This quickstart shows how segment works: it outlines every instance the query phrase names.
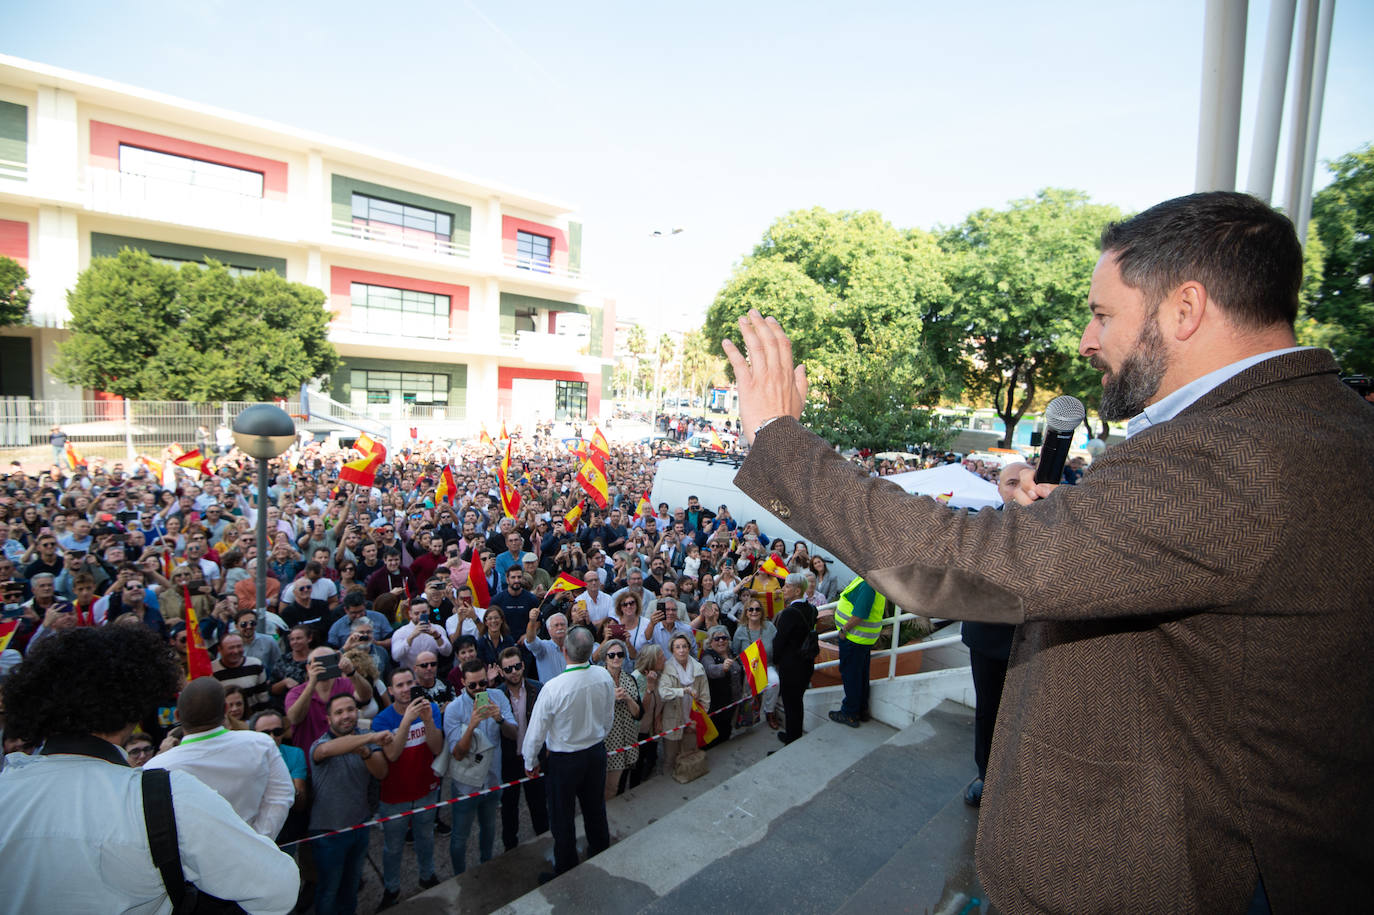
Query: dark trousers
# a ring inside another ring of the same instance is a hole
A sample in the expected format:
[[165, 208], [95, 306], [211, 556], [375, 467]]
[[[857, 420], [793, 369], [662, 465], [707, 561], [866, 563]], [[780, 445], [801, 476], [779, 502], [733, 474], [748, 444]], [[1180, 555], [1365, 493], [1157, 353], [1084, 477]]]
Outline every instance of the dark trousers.
[[857, 644], [841, 636], [839, 643], [839, 660], [838, 664], [844, 695], [840, 709], [841, 713], [857, 719], [868, 714], [870, 687], [869, 674], [872, 646]]
[[[501, 802], [502, 833], [504, 848], [509, 851], [518, 844], [520, 794], [523, 787], [525, 799], [530, 811], [534, 834], [539, 835], [549, 830], [548, 806], [543, 779], [537, 779], [504, 789]], [[524, 775], [522, 771], [519, 776], [513, 775], [506, 778], [507, 781]]]
[[[633, 788], [654, 775], [656, 771], [658, 756], [659, 741], [656, 740], [640, 746], [638, 761], [630, 772], [627, 788]], [[650, 735], [641, 732], [639, 739], [644, 739]]]
[[315, 840], [312, 844], [318, 873], [315, 894], [315, 910], [322, 915], [352, 915], [356, 910], [357, 892], [369, 843], [369, 829], [360, 829], [335, 836]]
[[975, 649], [969, 649], [972, 676], [975, 692], [975, 759], [980, 778], [985, 778], [999, 705], [1008, 665], [1008, 660], [988, 656]]
[[779, 695], [784, 705], [784, 728], [783, 733], [785, 741], [790, 742], [803, 736], [803, 697], [814, 668], [808, 667], [798, 669], [778, 668], [780, 683]]
[[565, 753], [549, 751], [546, 776], [551, 828], [554, 837], [555, 873], [562, 874], [577, 865], [578, 859], [575, 835], [575, 814], [577, 805], [581, 806], [590, 857], [608, 848], [610, 843], [604, 796], [607, 758], [604, 743], [600, 742], [593, 746], [579, 751]]

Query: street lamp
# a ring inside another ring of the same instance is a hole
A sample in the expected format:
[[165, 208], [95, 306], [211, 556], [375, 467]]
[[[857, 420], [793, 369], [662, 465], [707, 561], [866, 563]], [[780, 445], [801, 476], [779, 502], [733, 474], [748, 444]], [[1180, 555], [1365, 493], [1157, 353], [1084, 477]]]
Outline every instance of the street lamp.
[[267, 518], [268, 462], [286, 451], [295, 442], [296, 432], [293, 420], [285, 411], [272, 404], [256, 404], [245, 409], [235, 418], [232, 429], [234, 440], [240, 451], [256, 459], [258, 471], [257, 516], [256, 532], [257, 550], [256, 575], [256, 606], [259, 613], [266, 614]]

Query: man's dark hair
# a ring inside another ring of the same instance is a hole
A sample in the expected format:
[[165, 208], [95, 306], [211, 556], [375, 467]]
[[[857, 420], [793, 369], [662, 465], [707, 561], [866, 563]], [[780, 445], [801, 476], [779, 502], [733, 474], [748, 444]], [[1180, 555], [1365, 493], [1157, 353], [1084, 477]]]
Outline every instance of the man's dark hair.
[[486, 669], [486, 663], [479, 659], [473, 659], [464, 663], [461, 669], [464, 674], [473, 673], [477, 673], [485, 675]]
[[385, 682], [388, 687], [392, 687], [395, 676], [402, 672], [411, 673], [413, 676], [413, 670], [409, 667], [397, 666], [390, 669], [387, 673], [385, 678]]
[[1124, 283], [1145, 293], [1147, 310], [1152, 310], [1179, 285], [1190, 280], [1202, 283], [1207, 292], [1238, 325], [1259, 329], [1283, 322], [1291, 326], [1295, 322], [1302, 274], [1302, 250], [1290, 219], [1256, 198], [1239, 192], [1217, 191], [1178, 197], [1159, 204], [1131, 218], [1108, 225], [1101, 234], [1100, 250], [1114, 254]]
[[402, 557], [402, 553], [400, 549], [396, 547], [388, 547], [382, 554], [383, 558], [394, 557], [401, 559]]
[[327, 713], [332, 712], [332, 707], [336, 700], [347, 699], [354, 701], [356, 706], [357, 701], [353, 693], [349, 692], [334, 693], [329, 699], [327, 703]]
[[152, 715], [159, 706], [171, 705], [176, 695], [180, 673], [173, 651], [155, 634], [146, 628], [119, 625], [96, 628], [82, 627], [59, 633], [36, 644], [3, 685], [7, 734], [35, 744], [53, 735], [113, 734]]
[[364, 592], [358, 591], [350, 591], [344, 596], [343, 603], [343, 607], [360, 606], [366, 606], [366, 598]]
[[250, 730], [256, 731], [257, 722], [264, 717], [274, 717], [279, 719], [284, 727], [288, 726], [289, 722], [284, 714], [274, 709], [269, 708], [261, 710], [253, 714], [246, 723]]
[[509, 646], [503, 649], [502, 649], [498, 656], [498, 661], [503, 661], [509, 658], [521, 658], [521, 652], [519, 648], [514, 646]]
[[475, 637], [465, 634], [458, 637], [453, 641], [455, 655], [462, 649], [469, 646], [477, 648], [477, 641]]

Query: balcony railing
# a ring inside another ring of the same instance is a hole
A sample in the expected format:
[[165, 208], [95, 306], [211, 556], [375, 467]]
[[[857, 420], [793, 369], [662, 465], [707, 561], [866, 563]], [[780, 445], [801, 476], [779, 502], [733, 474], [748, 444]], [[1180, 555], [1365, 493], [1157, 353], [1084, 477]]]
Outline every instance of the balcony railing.
[[27, 180], [28, 170], [27, 163], [13, 160], [4, 159], [0, 159], [0, 179], [5, 179], [21, 181]]
[[522, 331], [511, 334], [501, 334], [501, 347], [503, 351], [516, 354], [528, 359], [534, 359], [546, 361], [565, 361], [572, 357], [586, 355], [589, 341], [588, 337], [580, 336], [540, 333], [529, 331]]
[[506, 267], [526, 272], [566, 279], [581, 279], [581, 270], [564, 266], [527, 255], [513, 254], [508, 254], [503, 255], [503, 262]]
[[447, 342], [455, 338], [447, 326], [426, 329], [422, 332], [412, 327], [404, 327], [399, 320], [394, 323], [386, 324], [375, 322], [341, 322], [336, 320], [330, 326], [332, 332], [362, 336], [414, 341], [424, 341], [428, 340]]
[[432, 233], [376, 222], [356, 222], [349, 220], [334, 219], [332, 223], [334, 234], [393, 247], [446, 256], [466, 258], [470, 256], [470, 245], [457, 243], [436, 236]]
[[87, 203], [91, 209], [101, 212], [248, 234], [286, 237], [290, 235], [290, 212], [285, 202], [246, 195], [159, 178], [132, 174], [110, 169], [88, 168], [87, 173]]

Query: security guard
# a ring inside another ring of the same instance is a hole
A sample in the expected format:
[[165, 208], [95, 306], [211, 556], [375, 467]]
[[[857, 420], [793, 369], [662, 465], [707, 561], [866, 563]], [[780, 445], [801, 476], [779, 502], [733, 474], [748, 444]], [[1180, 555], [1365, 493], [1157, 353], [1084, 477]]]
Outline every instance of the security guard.
[[839, 642], [839, 667], [844, 693], [841, 709], [828, 713], [831, 720], [857, 728], [860, 722], [869, 718], [869, 663], [872, 647], [881, 633], [887, 600], [860, 577], [853, 580], [839, 596], [834, 617], [835, 625], [841, 636]]

